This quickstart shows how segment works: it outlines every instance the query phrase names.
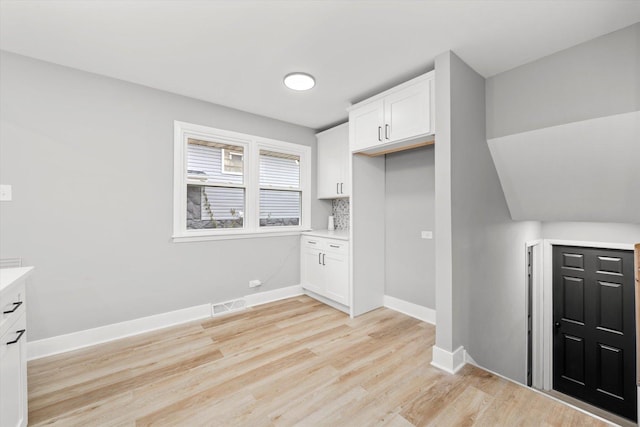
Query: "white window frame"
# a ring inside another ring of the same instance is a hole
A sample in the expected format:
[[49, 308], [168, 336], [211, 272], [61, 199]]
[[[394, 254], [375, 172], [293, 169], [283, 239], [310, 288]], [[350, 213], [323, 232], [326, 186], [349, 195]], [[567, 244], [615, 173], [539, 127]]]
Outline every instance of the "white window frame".
[[[180, 242], [294, 235], [310, 229], [311, 210], [311, 148], [303, 145], [225, 130], [178, 121], [174, 121], [174, 216], [172, 242]], [[202, 185], [201, 181], [187, 179], [187, 147], [189, 138], [227, 143], [244, 147], [244, 172], [245, 206], [243, 228], [209, 229], [201, 229], [193, 230], [187, 229], [187, 184]], [[259, 226], [259, 205], [260, 184], [259, 179], [259, 153], [261, 149], [296, 155], [300, 157], [301, 218], [299, 226]]]

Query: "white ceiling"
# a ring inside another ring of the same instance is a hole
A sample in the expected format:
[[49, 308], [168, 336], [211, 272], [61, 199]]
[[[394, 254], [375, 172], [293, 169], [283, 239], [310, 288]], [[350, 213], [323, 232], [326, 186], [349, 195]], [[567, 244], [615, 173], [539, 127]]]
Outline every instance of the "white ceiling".
[[[432, 68], [434, 56], [451, 49], [482, 75], [488, 77], [538, 58], [640, 21], [640, 1], [613, 0], [461, 1], [266, 1], [2, 1], [0, 5], [0, 49], [116, 78], [317, 129], [322, 129], [347, 118], [345, 108], [350, 104]], [[282, 77], [293, 70], [312, 73], [317, 79], [316, 87], [308, 92], [294, 92], [282, 86]]]

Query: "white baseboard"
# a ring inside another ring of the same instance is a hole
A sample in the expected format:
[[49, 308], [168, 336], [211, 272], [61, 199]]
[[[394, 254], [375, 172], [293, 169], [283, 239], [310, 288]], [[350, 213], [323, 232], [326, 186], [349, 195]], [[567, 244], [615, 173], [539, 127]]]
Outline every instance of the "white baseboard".
[[211, 304], [203, 304], [197, 306], [108, 325], [35, 341], [27, 342], [27, 359], [31, 360], [78, 349], [155, 330], [190, 321], [211, 317]]
[[307, 289], [303, 289], [304, 294], [325, 304], [335, 309], [343, 312], [350, 315], [349, 307], [325, 297]]
[[457, 373], [465, 364], [465, 349], [461, 346], [453, 352], [449, 352], [434, 345], [432, 349], [432, 361], [431, 365], [435, 367], [451, 374]]
[[436, 310], [406, 301], [393, 297], [385, 295], [383, 301], [385, 307], [399, 312], [436, 326]]
[[301, 295], [305, 294], [301, 285], [294, 285], [289, 287], [279, 288], [274, 290], [255, 293], [243, 297], [247, 303], [248, 308], [249, 307], [255, 306]]
[[[53, 337], [35, 341], [27, 342], [27, 359], [31, 360], [66, 352], [127, 337], [209, 317], [212, 315], [212, 304], [208, 303], [183, 309], [136, 319]], [[296, 285], [270, 291], [260, 292], [243, 297], [249, 307], [304, 294], [300, 285]]]

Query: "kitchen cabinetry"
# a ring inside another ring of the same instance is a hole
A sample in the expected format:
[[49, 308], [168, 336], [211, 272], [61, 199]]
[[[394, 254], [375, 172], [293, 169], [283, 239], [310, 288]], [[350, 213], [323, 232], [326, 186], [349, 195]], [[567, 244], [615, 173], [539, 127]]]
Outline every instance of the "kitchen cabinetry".
[[349, 110], [349, 138], [351, 151], [374, 155], [432, 143], [434, 139], [434, 72], [432, 71], [352, 106]]
[[350, 158], [349, 143], [349, 125], [346, 123], [317, 134], [318, 147], [317, 164], [317, 197], [321, 199], [329, 199], [346, 197], [350, 197], [350, 185], [349, 162]]
[[33, 267], [0, 269], [0, 423], [1, 427], [21, 427], [27, 425], [27, 394], [26, 329], [25, 288], [25, 279]]
[[301, 239], [301, 280], [303, 288], [346, 306], [349, 306], [349, 242], [342, 240], [303, 235]]

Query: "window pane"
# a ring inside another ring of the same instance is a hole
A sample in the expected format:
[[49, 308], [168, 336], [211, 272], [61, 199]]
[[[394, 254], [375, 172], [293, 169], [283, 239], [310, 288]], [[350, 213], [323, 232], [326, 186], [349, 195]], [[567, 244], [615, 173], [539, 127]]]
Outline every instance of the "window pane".
[[187, 229], [241, 228], [244, 224], [245, 198], [245, 188], [218, 187], [187, 185]]
[[270, 186], [288, 188], [300, 188], [300, 156], [281, 153], [264, 150], [260, 150], [260, 186]]
[[244, 156], [244, 147], [189, 138], [187, 150], [187, 173], [188, 179], [194, 180], [198, 180], [209, 183], [220, 183], [243, 184]]
[[262, 189], [260, 192], [260, 226], [295, 226], [300, 225], [301, 211], [301, 193], [296, 191], [266, 190]]

